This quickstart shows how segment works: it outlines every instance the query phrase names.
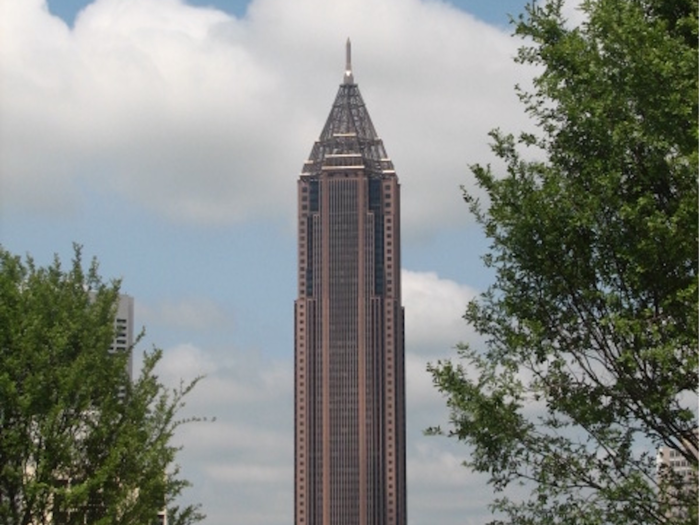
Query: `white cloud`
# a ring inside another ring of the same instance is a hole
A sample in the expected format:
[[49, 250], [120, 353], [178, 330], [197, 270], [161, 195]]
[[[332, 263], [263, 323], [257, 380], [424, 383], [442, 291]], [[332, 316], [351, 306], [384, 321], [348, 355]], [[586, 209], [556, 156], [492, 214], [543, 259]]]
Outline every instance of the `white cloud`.
[[187, 381], [192, 380], [196, 377], [208, 374], [214, 370], [216, 366], [213, 360], [204, 352], [190, 343], [186, 343], [164, 350], [163, 356], [158, 366], [158, 373], [163, 376], [164, 383], [169, 383], [175, 386], [179, 383], [180, 379]]
[[407, 348], [411, 351], [431, 355], [445, 355], [458, 343], [474, 339], [473, 333], [468, 327], [463, 317], [468, 302], [476, 296], [477, 292], [469, 287], [450, 280], [440, 278], [435, 272], [418, 272], [402, 270], [402, 294], [405, 307]]
[[[231, 408], [246, 410], [276, 402], [288, 395], [292, 384], [291, 362], [271, 360], [251, 350], [226, 347], [216, 350], [206, 350], [189, 343], [185, 343], [165, 349], [157, 370], [164, 383], [169, 386], [177, 386], [181, 379], [188, 381], [200, 376], [206, 376], [191, 394], [188, 404], [194, 411], [207, 411], [199, 415], [219, 417], [218, 410], [227, 410]], [[257, 414], [262, 418], [265, 414]]]
[[3, 95], [0, 99], [0, 166], [6, 205], [32, 207], [50, 213], [58, 209], [77, 209], [84, 190], [114, 192], [175, 221], [224, 224], [272, 215], [291, 217], [294, 203], [289, 199], [299, 170], [323, 124], [343, 71], [345, 36], [353, 37], [356, 76], [376, 125], [396, 163], [404, 190], [404, 223], [406, 233], [430, 232], [464, 214], [458, 187], [467, 180], [467, 163], [489, 159], [486, 131], [521, 114], [512, 88], [525, 74], [510, 61], [517, 44], [507, 34], [443, 3], [389, 0], [343, 0], [329, 4], [320, 0], [253, 0], [246, 17], [239, 19], [216, 10], [189, 6], [177, 0], [97, 0], [77, 16], [73, 29], [51, 15], [41, 0], [5, 0], [0, 25], [0, 79]]
[[[72, 29], [49, 13], [43, 0], [1, 0], [0, 11], [0, 206], [48, 213], [79, 213], [90, 192], [129, 200], [171, 220], [185, 223], [228, 224], [270, 216], [292, 218], [295, 200], [290, 198], [300, 169], [322, 127], [343, 74], [345, 37], [352, 37], [355, 74], [375, 125], [397, 167], [402, 186], [403, 233], [408, 236], [429, 233], [466, 215], [458, 186], [468, 182], [467, 164], [491, 160], [486, 134], [495, 125], [525, 126], [512, 86], [526, 77], [510, 60], [518, 44], [509, 35], [443, 3], [414, 0], [253, 0], [244, 19], [173, 0], [96, 0], [78, 16]], [[218, 421], [181, 427], [183, 474], [194, 482], [191, 499], [202, 502], [210, 523], [280, 524], [288, 522], [292, 507], [293, 364], [216, 339], [215, 346], [197, 339], [203, 332], [216, 331], [232, 317], [219, 303], [195, 295], [138, 306], [139, 323], [162, 328], [167, 337], [180, 337], [177, 327], [194, 333], [168, 345], [157, 373], [171, 386], [204, 373], [206, 377], [191, 393], [185, 415], [215, 416]], [[422, 437], [422, 428], [445, 421], [446, 408], [424, 367], [427, 361], [450, 355], [454, 344], [474, 337], [461, 317], [474, 290], [434, 274], [404, 271], [403, 288], [407, 319], [408, 458], [411, 524], [470, 523], [468, 515], [483, 512], [484, 501], [468, 502], [482, 485], [459, 466], [460, 446], [447, 453], [437, 438]], [[443, 517], [436, 508], [467, 509]]]
[[[177, 384], [179, 377], [190, 378], [205, 372], [207, 377], [195, 388], [187, 402], [186, 415], [216, 417], [216, 421], [184, 425], [178, 433], [178, 443], [185, 445], [180, 457], [184, 475], [195, 484], [186, 497], [203, 503], [212, 523], [227, 523], [233, 515], [241, 523], [264, 523], [275, 525], [288, 521], [293, 503], [293, 359], [275, 360], [260, 353], [240, 348], [203, 349], [188, 343], [166, 349], [159, 373], [168, 384]], [[466, 302], [474, 293], [471, 289], [432, 273], [403, 271], [404, 300], [408, 311], [415, 312], [407, 321], [409, 339], [413, 333], [414, 349], [406, 354], [409, 516], [412, 524], [451, 523], [459, 516], [459, 523], [482, 523], [489, 491], [482, 477], [474, 475], [460, 464], [469, 452], [467, 448], [449, 439], [424, 436], [426, 427], [444, 424], [449, 415], [443, 398], [433, 387], [431, 378], [425, 368], [427, 361], [437, 359], [430, 338], [453, 343], [469, 335], [460, 316]], [[442, 356], [450, 356], [449, 346], [441, 349]], [[477, 502], [471, 497], [479, 493]]]
[[492, 497], [491, 490], [487, 484], [487, 477], [482, 474], [475, 474], [462, 464], [470, 450], [464, 445], [445, 438], [431, 437], [414, 438], [407, 462], [409, 513], [409, 522], [413, 524], [454, 523], [473, 525], [487, 523], [489, 516], [486, 506]]
[[442, 398], [440, 394], [433, 385], [432, 377], [427, 370], [427, 365], [430, 360], [425, 357], [407, 352], [405, 360], [405, 369], [407, 388], [407, 405], [410, 407], [413, 418], [417, 418], [421, 409], [427, 409], [424, 415], [421, 411], [420, 419], [425, 422], [424, 427], [437, 424], [441, 421], [434, 421], [437, 415], [434, 409], [435, 405], [439, 404]]
[[[186, 400], [185, 416], [199, 416], [216, 417], [215, 421], [188, 423], [179, 428], [175, 442], [184, 446], [179, 456], [183, 476], [194, 483], [182, 501], [201, 502], [208, 517], [207, 522], [221, 524], [231, 522], [278, 525], [286, 522], [291, 514], [293, 487], [293, 425], [292, 404], [293, 390], [291, 361], [280, 362], [265, 358], [256, 353], [233, 348], [222, 349], [217, 352], [188, 347], [165, 351], [165, 356], [171, 355], [185, 364], [178, 370], [190, 378], [198, 366], [193, 360], [207, 364], [207, 375]], [[178, 382], [178, 378], [169, 373], [161, 376], [169, 384]], [[170, 373], [175, 368], [165, 363]]]
[[463, 465], [464, 458], [458, 456], [452, 451], [439, 446], [438, 439], [421, 442], [414, 447], [415, 454], [409, 462], [409, 473], [408, 482], [437, 487], [458, 485], [466, 487], [469, 477], [468, 472]]
[[581, 0], [566, 0], [563, 5], [562, 13], [567, 22], [569, 27], [575, 27], [580, 25], [587, 20], [587, 16], [581, 8]]

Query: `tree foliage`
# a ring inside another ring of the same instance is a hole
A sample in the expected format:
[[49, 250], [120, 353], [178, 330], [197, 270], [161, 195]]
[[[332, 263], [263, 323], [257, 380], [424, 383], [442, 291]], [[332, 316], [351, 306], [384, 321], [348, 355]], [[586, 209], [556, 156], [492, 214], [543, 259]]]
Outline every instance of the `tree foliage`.
[[[487, 474], [498, 496], [491, 506], [503, 522], [518, 524], [561, 524], [697, 523], [698, 262], [698, 4], [693, 0], [587, 0], [581, 5], [586, 21], [574, 28], [562, 16], [562, 0], [531, 4], [515, 24], [516, 34], [526, 39], [516, 61], [538, 67], [532, 90], [518, 93], [539, 131], [516, 136], [493, 131], [493, 151], [505, 164], [507, 173], [499, 177], [489, 166], [474, 165], [471, 171], [489, 199], [485, 204], [465, 192], [466, 201], [492, 243], [484, 261], [496, 274], [491, 288], [470, 304], [464, 317], [484, 339], [484, 349], [460, 345], [458, 360], [441, 361], [429, 367], [437, 388], [445, 394], [451, 412], [449, 428], [442, 431], [474, 447], [467, 466]], [[669, 472], [658, 472], [655, 457], [658, 446], [674, 447], [695, 472], [690, 484]]]
[[64, 270], [58, 258], [48, 267], [37, 267], [30, 257], [23, 261], [0, 247], [0, 522], [7, 525], [78, 524], [156, 524], [159, 511], [169, 508], [169, 523], [188, 524], [203, 519], [197, 506], [175, 507], [174, 500], [190, 483], [180, 478], [174, 461], [178, 448], [171, 443], [174, 431], [183, 422], [176, 418], [196, 380], [170, 392], [153, 372], [162, 354], [157, 349], [145, 354], [141, 374], [132, 382], [128, 372], [128, 353], [109, 351], [115, 337], [115, 318], [119, 295], [119, 282], [104, 283], [98, 275], [96, 260], [84, 272], [79, 246], [69, 269]]

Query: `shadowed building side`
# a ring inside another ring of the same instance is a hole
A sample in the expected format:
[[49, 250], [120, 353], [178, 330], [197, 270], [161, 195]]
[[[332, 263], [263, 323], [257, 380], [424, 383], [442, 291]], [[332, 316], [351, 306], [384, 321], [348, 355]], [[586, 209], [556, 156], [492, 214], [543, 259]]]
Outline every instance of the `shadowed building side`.
[[402, 525], [406, 524], [405, 451], [404, 317], [401, 304], [400, 259], [400, 207], [399, 184], [394, 168], [374, 128], [352, 73], [349, 40], [345, 75], [322, 132], [302, 170], [298, 185], [298, 297], [295, 303], [295, 524], [300, 525]]

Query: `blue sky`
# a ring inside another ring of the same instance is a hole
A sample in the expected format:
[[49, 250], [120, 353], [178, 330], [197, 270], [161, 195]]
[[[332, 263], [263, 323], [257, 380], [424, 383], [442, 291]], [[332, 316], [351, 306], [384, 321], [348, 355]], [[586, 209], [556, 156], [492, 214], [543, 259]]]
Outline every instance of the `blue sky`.
[[[498, 0], [494, 1], [482, 0], [456, 0], [446, 2], [491, 24], [506, 26], [509, 21], [509, 15], [515, 16], [523, 11], [526, 0]], [[193, 6], [214, 7], [239, 18], [245, 16], [249, 1], [239, 0], [189, 0], [188, 4]], [[91, 2], [84, 0], [50, 0], [47, 5], [50, 11], [72, 25], [76, 15], [81, 9]]]
[[424, 368], [427, 362], [452, 356], [458, 341], [477, 341], [460, 317], [468, 300], [487, 286], [490, 276], [479, 260], [487, 245], [461, 198], [460, 185], [473, 188], [469, 164], [495, 162], [489, 150], [487, 132], [494, 127], [515, 131], [529, 127], [512, 87], [527, 82], [532, 73], [511, 62], [519, 43], [511, 37], [507, 14], [520, 12], [524, 1], [321, 0], [191, 1], [161, 0], [0, 0], [0, 244], [15, 254], [30, 254], [43, 265], [57, 253], [68, 262], [74, 241], [83, 245], [85, 258], [98, 257], [104, 278], [121, 278], [123, 291], [135, 297], [137, 324], [147, 327], [143, 350], [155, 345], [164, 349], [160, 377], [173, 384], [201, 373], [208, 375], [190, 399], [190, 413], [218, 417], [217, 423], [187, 426], [180, 435], [183, 473], [196, 484], [188, 496], [203, 503], [208, 525], [235, 523], [280, 525], [292, 517], [292, 322], [296, 277], [294, 225], [297, 177], [327, 116], [343, 74], [345, 38], [352, 37], [354, 73], [374, 123], [396, 167], [402, 187], [403, 293], [407, 315], [408, 449], [409, 514], [411, 525], [486, 523], [489, 492], [483, 481], [459, 465], [468, 451], [460, 445], [421, 435], [425, 427], [446, 422], [447, 413]]

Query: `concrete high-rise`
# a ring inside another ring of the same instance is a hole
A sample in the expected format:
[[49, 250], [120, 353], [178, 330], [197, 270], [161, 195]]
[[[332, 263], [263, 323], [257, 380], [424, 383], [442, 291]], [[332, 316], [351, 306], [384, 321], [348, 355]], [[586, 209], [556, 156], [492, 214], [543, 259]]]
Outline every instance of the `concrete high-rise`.
[[400, 257], [400, 189], [394, 166], [374, 128], [352, 73], [350, 44], [348, 40], [345, 75], [319, 139], [315, 143], [298, 181], [298, 292], [295, 309], [295, 525], [406, 525], [404, 338], [404, 316], [401, 302]]
[[133, 379], [133, 361], [132, 348], [134, 341], [134, 301], [133, 297], [123, 294], [119, 296], [115, 318], [115, 338], [110, 349], [113, 352], [129, 352], [129, 357], [127, 367], [129, 378]]

